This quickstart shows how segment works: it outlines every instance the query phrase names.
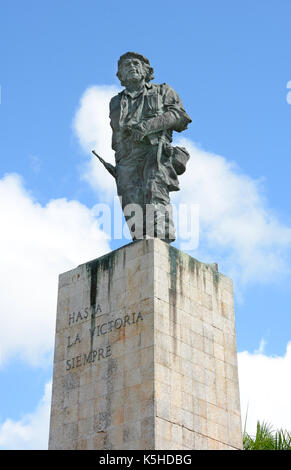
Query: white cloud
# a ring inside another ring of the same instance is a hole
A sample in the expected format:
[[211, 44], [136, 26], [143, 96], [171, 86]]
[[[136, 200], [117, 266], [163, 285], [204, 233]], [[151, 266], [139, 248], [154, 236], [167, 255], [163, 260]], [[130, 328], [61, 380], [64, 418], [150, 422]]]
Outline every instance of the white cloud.
[[26, 414], [23, 418], [18, 421], [15, 421], [7, 418], [4, 423], [0, 425], [0, 448], [3, 450], [37, 450], [41, 449], [46, 450], [48, 447], [49, 424], [51, 395], [51, 381], [45, 387], [45, 391], [44, 395], [34, 411], [30, 414]]
[[200, 149], [187, 139], [180, 139], [178, 143], [187, 148], [191, 155], [186, 173], [181, 177], [181, 191], [176, 195], [175, 200], [181, 202], [198, 203], [200, 207], [200, 239], [206, 247], [205, 251], [221, 263], [228, 274], [241, 282], [273, 280], [275, 275], [280, 275], [288, 269], [286, 261], [287, 250], [291, 245], [291, 228], [279, 222], [267, 204], [262, 193], [262, 182], [253, 179], [239, 171], [235, 164], [228, 161], [223, 157]]
[[88, 88], [81, 97], [80, 104], [75, 116], [73, 124], [74, 129], [82, 148], [90, 158], [83, 168], [83, 176], [91, 185], [94, 189], [103, 193], [103, 198], [107, 198], [114, 194], [115, 182], [113, 178], [96, 158], [91, 155], [94, 148], [98, 154], [104, 159], [111, 163], [114, 163], [114, 153], [111, 147], [111, 130], [109, 116], [109, 104], [111, 97], [117, 94], [121, 90], [115, 86], [93, 86]]
[[255, 354], [262, 354], [264, 353], [267, 342], [262, 338], [259, 345], [259, 348], [254, 351]]
[[110, 249], [103, 233], [99, 229], [92, 211], [77, 201], [68, 201], [64, 199], [53, 200], [43, 207], [35, 201], [24, 188], [19, 175], [11, 174], [0, 180], [0, 208], [1, 216], [0, 249], [1, 266], [0, 275], [1, 290], [0, 294], [1, 316], [0, 343], [0, 365], [13, 356], [17, 356], [33, 364], [41, 364], [45, 357], [52, 351], [54, 336], [58, 274], [103, 254]]
[[[268, 356], [260, 352], [250, 353], [246, 351], [238, 353], [238, 361], [241, 403], [242, 419], [243, 427], [247, 412], [247, 431], [251, 434], [255, 434], [257, 420], [268, 422], [273, 425], [274, 429], [278, 429], [282, 428], [291, 431], [291, 409], [290, 405], [291, 387], [291, 342], [289, 342], [284, 356]], [[261, 343], [260, 348], [261, 350], [264, 343]]]

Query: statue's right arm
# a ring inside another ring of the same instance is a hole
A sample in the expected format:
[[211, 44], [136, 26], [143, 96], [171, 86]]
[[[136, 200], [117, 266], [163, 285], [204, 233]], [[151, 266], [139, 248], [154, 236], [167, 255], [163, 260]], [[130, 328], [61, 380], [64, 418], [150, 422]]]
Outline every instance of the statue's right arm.
[[119, 125], [120, 103], [120, 99], [119, 95], [115, 95], [110, 101], [109, 108], [110, 125], [112, 129], [112, 149], [118, 152], [118, 148], [120, 144], [120, 134]]

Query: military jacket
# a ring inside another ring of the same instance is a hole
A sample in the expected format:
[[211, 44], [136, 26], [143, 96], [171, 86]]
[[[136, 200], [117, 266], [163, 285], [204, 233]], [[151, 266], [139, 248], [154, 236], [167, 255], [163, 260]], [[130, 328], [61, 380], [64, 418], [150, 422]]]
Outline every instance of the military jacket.
[[[112, 136], [112, 148], [117, 152], [122, 153], [123, 150], [128, 148], [128, 144], [131, 138], [129, 134], [124, 131], [125, 127], [134, 125], [151, 118], [156, 117], [166, 112], [170, 112], [174, 118], [172, 127], [164, 132], [166, 140], [170, 143], [172, 140], [172, 134], [173, 130], [180, 132], [186, 129], [191, 120], [186, 112], [178, 95], [168, 84], [156, 84], [146, 83], [144, 87], [138, 95], [134, 95], [125, 89], [117, 95], [112, 98], [110, 104], [110, 121], [113, 133]], [[142, 143], [154, 145], [158, 144], [161, 131], [153, 134], [149, 134]], [[131, 142], [132, 146], [135, 143]]]

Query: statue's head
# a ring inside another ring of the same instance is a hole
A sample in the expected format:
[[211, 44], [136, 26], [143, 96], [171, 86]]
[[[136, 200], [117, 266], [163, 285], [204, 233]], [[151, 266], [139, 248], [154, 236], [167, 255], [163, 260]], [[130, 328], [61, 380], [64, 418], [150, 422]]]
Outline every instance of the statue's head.
[[126, 86], [130, 80], [140, 80], [144, 79], [146, 83], [150, 81], [154, 78], [153, 73], [153, 69], [150, 65], [149, 60], [141, 54], [134, 52], [127, 52], [121, 56], [118, 62], [118, 70], [116, 74], [120, 81], [122, 86]]

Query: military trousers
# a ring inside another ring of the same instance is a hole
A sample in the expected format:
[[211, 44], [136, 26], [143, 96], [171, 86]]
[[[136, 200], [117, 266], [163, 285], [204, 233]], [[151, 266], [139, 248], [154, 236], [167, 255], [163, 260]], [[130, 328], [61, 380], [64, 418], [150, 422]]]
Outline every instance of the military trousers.
[[[158, 145], [138, 143], [126, 152], [119, 154], [116, 165], [116, 181], [118, 194], [121, 199], [122, 208], [133, 239], [149, 237], [157, 237], [169, 242], [175, 240], [175, 232], [169, 194], [168, 184], [167, 169], [162, 163], [163, 159], [167, 158], [164, 154], [159, 162], [157, 159], [158, 151]], [[142, 214], [142, 221], [140, 217], [134, 217], [135, 223], [130, 223], [133, 219], [132, 214], [134, 211], [133, 204], [140, 208], [139, 214]]]

